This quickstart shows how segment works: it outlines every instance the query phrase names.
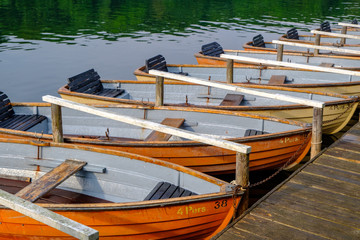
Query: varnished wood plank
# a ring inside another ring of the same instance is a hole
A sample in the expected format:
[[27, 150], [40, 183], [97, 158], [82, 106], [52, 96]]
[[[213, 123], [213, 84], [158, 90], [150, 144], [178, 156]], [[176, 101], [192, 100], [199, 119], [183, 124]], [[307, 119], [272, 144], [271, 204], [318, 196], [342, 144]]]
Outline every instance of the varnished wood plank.
[[317, 158], [316, 164], [323, 165], [341, 170], [352, 172], [359, 172], [358, 170], [360, 162], [360, 160], [358, 161], [350, 161], [346, 159], [343, 159], [338, 157], [327, 155], [326, 157], [322, 157], [318, 159]]
[[313, 234], [309, 232], [305, 232], [295, 227], [290, 226], [290, 225], [272, 221], [268, 218], [263, 218], [263, 217], [251, 214], [246, 216], [242, 221], [238, 223], [233, 226], [233, 230], [240, 232], [247, 232], [249, 239], [282, 239], [286, 240], [293, 239], [324, 239], [323, 237]]
[[343, 170], [331, 168], [328, 167], [323, 165], [319, 165], [315, 163], [310, 165], [303, 170], [304, 173], [308, 173], [314, 175], [316, 175], [327, 178], [331, 181], [333, 180], [346, 182], [360, 186], [360, 173], [343, 171]]
[[[145, 140], [146, 141], [168, 141], [171, 137], [172, 135], [156, 131], [152, 131], [147, 137]], [[165, 118], [161, 123], [161, 124], [173, 127], [178, 128], [184, 123], [185, 119], [181, 118]]]
[[360, 186], [355, 184], [345, 182], [341, 181], [335, 180], [330, 181], [328, 178], [318, 176], [310, 174], [300, 174], [296, 176], [291, 180], [291, 181], [311, 187], [313, 187], [329, 191], [337, 192], [351, 197], [360, 198]]
[[295, 198], [295, 199], [300, 198], [305, 199], [309, 201], [315, 201], [320, 204], [325, 204], [335, 208], [338, 207], [360, 213], [360, 206], [358, 203], [359, 200], [356, 198], [341, 194], [337, 194], [331, 191], [324, 190], [307, 186], [302, 184], [298, 184], [293, 182], [288, 182], [277, 191], [276, 190], [276, 194], [272, 194], [269, 198], [278, 199], [280, 202], [282, 198], [289, 196]]
[[353, 146], [354, 150], [360, 150], [358, 149], [360, 146], [360, 130], [353, 130], [352, 132], [348, 133], [339, 140], [338, 147], [342, 146], [345, 147], [349, 147], [348, 143], [349, 144], [350, 142]]
[[[267, 219], [277, 223], [272, 225], [283, 224], [290, 227], [297, 229], [303, 232], [309, 233], [326, 238], [331, 239], [353, 239], [356, 229], [348, 226], [323, 219], [323, 218], [297, 211], [291, 208], [287, 207], [275, 207], [271, 204], [263, 202], [260, 207], [255, 208], [252, 212], [252, 215]], [[287, 234], [291, 234], [290, 230]]]
[[286, 80], [286, 76], [284, 75], [272, 75], [270, 78], [269, 82], [267, 83], [270, 85], [284, 84]]
[[344, 164], [349, 164], [351, 163], [360, 164], [360, 153], [359, 153], [352, 151], [347, 150], [344, 148], [335, 147], [333, 148], [332, 148], [323, 153], [321, 157], [318, 159], [325, 159], [329, 157], [334, 157], [340, 159], [344, 161]]
[[53, 169], [49, 172], [43, 175], [43, 176], [36, 180], [31, 184], [19, 191], [16, 195], [17, 196], [29, 201], [33, 202], [35, 201], [60, 184], [64, 181], [69, 177], [81, 169], [86, 163], [86, 162], [74, 160], [66, 160], [61, 164], [57, 167]]
[[[359, 212], [353, 211], [353, 209], [345, 208], [341, 205], [336, 206], [332, 205], [327, 205], [332, 202], [330, 198], [330, 202], [325, 202], [320, 199], [316, 199], [305, 195], [301, 196], [294, 196], [287, 194], [283, 194], [279, 198], [279, 194], [275, 194], [269, 198], [265, 201], [273, 206], [271, 207], [280, 208], [287, 208], [323, 219], [342, 225], [355, 228], [359, 227], [360, 220], [360, 216]], [[339, 194], [333, 193], [332, 197], [337, 198]]]
[[244, 97], [244, 95], [236, 94], [227, 94], [224, 98], [222, 102], [221, 101], [220, 106], [239, 106], [241, 103]]

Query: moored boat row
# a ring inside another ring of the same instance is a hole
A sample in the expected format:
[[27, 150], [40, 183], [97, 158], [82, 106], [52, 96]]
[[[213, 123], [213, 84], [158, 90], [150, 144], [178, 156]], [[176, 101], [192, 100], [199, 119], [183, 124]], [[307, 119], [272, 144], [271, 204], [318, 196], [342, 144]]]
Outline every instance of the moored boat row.
[[[245, 201], [246, 187], [240, 190], [238, 185], [231, 184], [207, 175], [234, 174], [238, 158], [236, 151], [149, 129], [63, 107], [59, 113], [55, 104], [41, 103], [12, 103], [5, 93], [0, 92], [0, 171], [1, 189], [97, 230], [101, 239], [158, 239], [162, 238], [185, 239], [208, 239], [223, 229], [237, 213], [240, 200]], [[320, 133], [333, 134], [342, 130], [349, 121], [357, 108], [360, 94], [359, 76], [295, 69], [288, 67], [257, 66], [244, 62], [234, 62], [234, 68], [230, 68], [227, 60], [219, 55], [225, 52], [219, 44], [212, 43], [217, 56], [207, 56], [202, 52], [195, 55], [200, 65], [168, 65], [162, 55], [146, 60], [146, 65], [135, 70], [134, 74], [138, 80], [103, 80], [93, 69], [69, 78], [67, 84], [59, 89], [60, 97], [71, 101], [85, 104], [110, 114], [148, 121], [213, 139], [251, 146], [251, 151], [248, 157], [250, 171], [295, 167], [307, 154], [311, 145], [315, 108], [294, 102], [289, 99], [304, 99], [323, 104]], [[68, 239], [68, 235], [22, 215], [6, 207], [1, 207], [0, 239]], [[321, 64], [331, 59], [331, 68], [359, 70], [358, 56], [350, 56], [329, 54], [323, 58], [307, 55], [306, 63]], [[168, 78], [163, 85], [158, 83], [165, 79], [151, 73], [152, 69], [183, 76], [224, 84], [231, 70], [231, 90], [191, 83], [180, 82], [180, 78]], [[275, 58], [274, 48], [265, 54], [265, 49], [248, 47], [247, 51], [236, 51], [236, 55], [247, 55]], [[35, 182], [50, 186], [49, 179], [57, 174], [67, 179], [43, 189], [37, 189]], [[284, 61], [293, 56], [302, 57], [303, 53], [291, 50], [283, 53]], [[234, 87], [256, 92], [262, 94], [234, 93]], [[289, 96], [288, 102], [281, 98], [268, 99], [260, 95]], [[64, 164], [73, 170], [70, 174], [60, 169]], [[344, 46], [359, 47], [348, 40]], [[64, 144], [55, 137], [60, 133]], [[33, 192], [34, 197], [27, 196], [24, 192]], [[350, 28], [348, 32], [356, 32], [357, 28]]]

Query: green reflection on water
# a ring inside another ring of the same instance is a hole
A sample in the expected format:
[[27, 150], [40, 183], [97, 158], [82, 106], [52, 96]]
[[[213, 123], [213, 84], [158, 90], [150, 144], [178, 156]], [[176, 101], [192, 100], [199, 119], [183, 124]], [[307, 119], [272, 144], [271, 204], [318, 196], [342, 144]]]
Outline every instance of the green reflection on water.
[[183, 36], [200, 31], [212, 31], [211, 28], [232, 29], [253, 29], [257, 26], [277, 26], [290, 25], [294, 23], [312, 24], [323, 20], [342, 19], [351, 20], [359, 11], [359, 0], [342, 1], [338, 0], [237, 0], [230, 1], [226, 0], [185, 0], [181, 1], [169, 0], [95, 0], [91, 1], [59, 0], [55, 1], [43, 0], [1, 0], [0, 5], [0, 44], [9, 41], [8, 35], [27, 40], [40, 40], [70, 44], [76, 44], [76, 40], [80, 37], [98, 38], [110, 41], [115, 41], [122, 37], [139, 38], [152, 33], [160, 33], [168, 35]]

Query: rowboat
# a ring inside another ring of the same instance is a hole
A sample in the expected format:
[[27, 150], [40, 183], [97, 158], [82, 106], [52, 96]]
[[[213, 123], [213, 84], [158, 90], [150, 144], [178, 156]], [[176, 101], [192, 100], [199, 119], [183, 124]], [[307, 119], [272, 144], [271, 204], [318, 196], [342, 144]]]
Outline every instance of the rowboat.
[[[250, 94], [236, 94], [232, 91], [194, 84], [181, 82], [167, 81], [164, 86], [164, 102], [165, 106], [181, 106], [191, 108], [204, 108], [237, 111], [244, 111], [249, 113], [312, 123], [312, 119], [313, 111], [311, 107], [280, 100], [270, 100], [267, 98]], [[88, 92], [87, 90], [93, 86], [92, 82], [99, 81], [99, 74], [93, 69], [92, 69], [77, 75], [78, 80], [83, 75], [83, 80], [79, 81], [75, 84], [71, 81], [67, 84], [59, 89], [58, 92], [62, 98], [76, 102], [88, 104], [127, 104], [145, 106], [155, 106], [155, 91], [156, 86], [153, 81], [149, 80], [144, 81], [130, 80], [104, 80], [99, 82], [103, 89], [109, 89], [106, 91], [118, 91], [120, 94], [116, 96], [107, 96], [97, 95], [97, 92]], [[357, 98], [342, 95], [304, 90], [299, 89], [251, 84], [245, 85], [236, 84], [240, 86], [252, 89], [257, 89], [270, 94], [281, 94], [301, 98], [321, 101], [326, 103], [323, 113], [323, 133], [332, 134], [336, 133], [346, 126], [350, 120], [358, 104]], [[82, 84], [86, 79], [88, 88]], [[77, 85], [81, 85], [83, 89], [77, 89]]]
[[[233, 82], [237, 84], [245, 84], [272, 85], [302, 89], [306, 89], [318, 92], [336, 93], [338, 94], [350, 96], [360, 96], [360, 76], [355, 76], [324, 72], [320, 72], [309, 70], [301, 70], [288, 67], [256, 66], [243, 66], [241, 67], [235, 67], [233, 70]], [[171, 64], [167, 64], [164, 57], [161, 64], [166, 66], [166, 69], [162, 69], [160, 70], [175, 73], [185, 74], [188, 76], [203, 79], [208, 79], [214, 81], [225, 82], [227, 70], [225, 67], [226, 59], [221, 59], [223, 65], [207, 65]], [[147, 73], [152, 67], [146, 65], [135, 69], [134, 74], [139, 81], [155, 81], [155, 77]], [[283, 82], [275, 81], [279, 77], [284, 80]], [[159, 55], [155, 57], [153, 58], [158, 58]], [[233, 65], [236, 65], [235, 60]]]
[[[289, 30], [288, 29], [287, 33], [280, 36], [279, 40], [293, 42], [301, 43], [314, 44], [316, 37], [316, 35], [311, 33], [307, 34], [298, 34], [296, 28], [293, 28]], [[326, 36], [322, 36], [321, 39], [320, 45], [326, 46], [343, 47], [349, 48], [352, 49], [358, 49], [360, 46], [359, 41], [355, 39], [346, 39], [346, 43], [344, 44], [340, 43], [341, 39], [337, 37]], [[354, 32], [350, 33], [354, 35]]]
[[[272, 52], [278, 52], [277, 44], [270, 42], [265, 42], [263, 36], [260, 34], [254, 37], [252, 41], [248, 42], [243, 45], [244, 50], [249, 51], [259, 51], [267, 53]], [[288, 46], [282, 51], [285, 53], [295, 53], [310, 56], [315, 56], [314, 51], [304, 50], [305, 49], [300, 47], [294, 46]], [[320, 56], [326, 56], [330, 58], [334, 58], [351, 57], [360, 58], [360, 56], [355, 54], [341, 53], [336, 53], [332, 51], [323, 51], [317, 55]], [[360, 50], [360, 44], [345, 44], [343, 47], [346, 49]], [[286, 39], [287, 42], [294, 42], [305, 43], [305, 41], [289, 41], [289, 39]], [[326, 46], [332, 45], [327, 43], [327, 42], [324, 42], [320, 45]], [[309, 41], [310, 45], [314, 45], [314, 41]], [[289, 34], [286, 35], [289, 36]]]
[[[283, 62], [291, 62], [300, 63], [317, 66], [321, 66], [332, 67], [340, 69], [344, 69], [360, 71], [359, 56], [331, 55], [319, 55], [307, 54], [292, 52], [287, 52], [283, 51]], [[198, 63], [198, 64], [213, 65], [226, 65], [226, 59], [220, 57], [220, 54], [224, 53], [230, 55], [240, 56], [264, 59], [271, 60], [277, 60], [277, 53], [275, 52], [248, 51], [244, 50], [225, 50], [216, 42], [211, 42], [213, 43], [206, 44], [202, 46], [202, 50], [198, 53], [194, 54]], [[250, 64], [243, 61], [234, 60], [234, 67], [240, 66], [259, 65], [254, 63]]]
[[[279, 40], [288, 41], [302, 43], [306, 43], [311, 44], [315, 42], [316, 35], [314, 34], [298, 34], [298, 32], [296, 28], [291, 28], [291, 29], [287, 31], [287, 33], [281, 36]], [[320, 44], [325, 46], [344, 47], [350, 48], [355, 47], [355, 48], [360, 46], [359, 41], [354, 39], [347, 39], [343, 43], [340, 38], [331, 36], [322, 36], [321, 38], [322, 40]], [[317, 30], [321, 31], [338, 33], [342, 33], [342, 29], [340, 28], [332, 28], [329, 23], [330, 22], [323, 22]], [[346, 32], [352, 35], [357, 35], [360, 33], [359, 28], [347, 27]], [[355, 21], [352, 22], [355, 24]], [[356, 23], [357, 25], [357, 20]]]
[[[114, 150], [63, 143], [53, 143], [23, 139], [0, 138], [0, 189], [24, 198], [44, 208], [53, 211], [70, 219], [99, 231], [100, 239], [161, 239], [165, 238], [180, 239], [208, 239], [224, 228], [230, 221], [243, 194], [241, 190], [235, 191], [235, 186], [218, 179], [178, 165], [147, 157]], [[11, 209], [1, 206], [0, 211], [1, 220], [0, 229], [0, 239], [52, 239], [75, 239], [62, 232], [23, 215]], [[55, 174], [66, 175], [62, 172], [51, 173], [50, 170], [57, 170], [62, 165], [67, 165], [70, 169], [74, 169], [81, 165], [81, 170], [77, 170], [56, 188], [46, 189], [33, 188], [32, 181], [48, 183], [43, 176], [51, 176]], [[29, 195], [23, 193], [32, 190]]]
[[[105, 106], [105, 109], [114, 113], [139, 119], [144, 119], [207, 136], [222, 139], [251, 146], [252, 150], [250, 156], [250, 170], [270, 169], [279, 168], [285, 164], [296, 165], [306, 154], [310, 147], [311, 127], [307, 124], [294, 121], [237, 112], [208, 109], [177, 107], [162, 107], [118, 105], [115, 107]], [[166, 134], [162, 134], [146, 129], [111, 120], [65, 108], [62, 112], [62, 119], [64, 138], [65, 142], [81, 145], [94, 146], [134, 153], [164, 160], [192, 168], [199, 171], [212, 174], [233, 173], [235, 169], [235, 152]], [[16, 103], [4, 105], [14, 110], [10, 120], [4, 120], [0, 122], [0, 137], [6, 137], [32, 139], [40, 139], [44, 141], [52, 141], [52, 122], [50, 105], [46, 103]], [[29, 118], [29, 121], [22, 124], [15, 121], [16, 119]], [[32, 127], [29, 123], [35, 123]]]

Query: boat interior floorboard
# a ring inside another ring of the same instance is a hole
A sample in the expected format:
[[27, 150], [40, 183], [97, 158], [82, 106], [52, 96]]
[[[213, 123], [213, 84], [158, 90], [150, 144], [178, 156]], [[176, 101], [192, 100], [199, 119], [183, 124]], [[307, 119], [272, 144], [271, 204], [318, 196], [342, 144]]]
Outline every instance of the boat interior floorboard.
[[[83, 194], [69, 191], [60, 189], [54, 189], [36, 201], [36, 203], [59, 203], [63, 204], [82, 203], [110, 203], [110, 201], [98, 198]], [[2, 178], [0, 178], [0, 189], [12, 194], [15, 194], [28, 185], [32, 183], [31, 182]]]

